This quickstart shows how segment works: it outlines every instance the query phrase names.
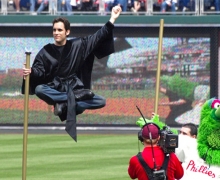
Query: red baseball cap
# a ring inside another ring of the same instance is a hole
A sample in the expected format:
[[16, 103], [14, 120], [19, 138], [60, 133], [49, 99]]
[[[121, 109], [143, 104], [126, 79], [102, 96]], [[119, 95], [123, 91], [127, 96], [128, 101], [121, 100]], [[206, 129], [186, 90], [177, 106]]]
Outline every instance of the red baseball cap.
[[151, 133], [152, 140], [153, 139], [155, 139], [159, 137], [159, 131], [158, 127], [154, 124], [149, 124], [145, 126], [144, 126], [142, 130], [142, 137], [146, 139], [150, 139], [150, 137], [149, 133]]

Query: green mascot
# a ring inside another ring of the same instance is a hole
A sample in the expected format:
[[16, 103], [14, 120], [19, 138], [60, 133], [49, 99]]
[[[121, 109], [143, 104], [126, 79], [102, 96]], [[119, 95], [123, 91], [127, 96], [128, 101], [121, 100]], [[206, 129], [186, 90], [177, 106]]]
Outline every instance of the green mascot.
[[206, 161], [206, 163], [214, 165], [219, 165], [220, 167], [220, 100], [215, 98], [214, 98], [207, 100], [202, 107], [200, 119], [200, 123], [198, 131], [198, 139], [197, 137], [198, 143], [198, 148], [199, 156]]

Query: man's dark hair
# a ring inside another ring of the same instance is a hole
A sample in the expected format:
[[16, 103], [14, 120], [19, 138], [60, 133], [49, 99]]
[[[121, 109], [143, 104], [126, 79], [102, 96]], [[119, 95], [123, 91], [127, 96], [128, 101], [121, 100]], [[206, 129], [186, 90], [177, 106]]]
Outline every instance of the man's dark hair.
[[190, 129], [190, 132], [191, 136], [196, 135], [197, 137], [197, 126], [195, 124], [191, 123], [187, 123], [185, 124], [181, 127], [185, 127]]
[[53, 27], [54, 25], [54, 24], [59, 22], [63, 22], [66, 32], [68, 30], [70, 30], [70, 23], [67, 19], [62, 17], [57, 17], [59, 18], [55, 18], [52, 23], [53, 23]]

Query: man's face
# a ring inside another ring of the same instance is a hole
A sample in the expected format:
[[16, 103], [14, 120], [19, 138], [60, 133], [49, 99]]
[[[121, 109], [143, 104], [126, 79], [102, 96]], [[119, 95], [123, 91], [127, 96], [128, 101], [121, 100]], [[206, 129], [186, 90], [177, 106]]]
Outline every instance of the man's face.
[[63, 22], [56, 22], [58, 23], [54, 23], [53, 28], [53, 36], [55, 41], [55, 45], [60, 46], [65, 45], [66, 41], [66, 37], [69, 35], [70, 31], [71, 30], [67, 30], [66, 32]]
[[196, 138], [196, 137], [194, 134], [193, 137], [190, 133], [191, 129], [190, 131], [190, 128], [184, 127], [183, 126], [179, 132], [180, 134], [185, 135], [186, 135], [192, 138]]

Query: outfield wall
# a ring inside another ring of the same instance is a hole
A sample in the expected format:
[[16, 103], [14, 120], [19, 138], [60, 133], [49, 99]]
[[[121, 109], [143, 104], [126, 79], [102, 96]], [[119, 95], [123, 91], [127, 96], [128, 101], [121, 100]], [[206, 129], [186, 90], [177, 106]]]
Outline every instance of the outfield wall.
[[[96, 59], [94, 66], [92, 81], [92, 86], [94, 92], [107, 98], [107, 106], [101, 109], [92, 111], [87, 111], [77, 117], [78, 124], [85, 125], [134, 125], [140, 115], [136, 108], [136, 104], [142, 110], [144, 115], [148, 118], [154, 110], [155, 88], [155, 84], [157, 64], [159, 25], [160, 20], [164, 18], [163, 54], [162, 58], [161, 75], [171, 76], [171, 74], [177, 74], [191, 82], [206, 86], [210, 88], [209, 97], [218, 97], [218, 89], [219, 84], [218, 79], [219, 30], [218, 25], [219, 18], [208, 16], [199, 17], [193, 16], [161, 16], [147, 17], [127, 16], [123, 15], [117, 21], [114, 32], [115, 38], [115, 47], [116, 53], [100, 60]], [[36, 16], [32, 17], [28, 16], [4, 16], [0, 16], [0, 49], [0, 121], [1, 125], [22, 125], [23, 121], [23, 96], [19, 94], [20, 89], [22, 64], [25, 60], [25, 47], [32, 49], [31, 62], [33, 62], [34, 57], [41, 47], [45, 44], [54, 42], [51, 36], [52, 32], [51, 23], [53, 16]], [[47, 105], [34, 96], [30, 96], [29, 117], [29, 124], [46, 125], [58, 125], [62, 124], [58, 118], [53, 115], [53, 107]], [[71, 37], [85, 36], [95, 32], [110, 18], [106, 16], [72, 16], [67, 18], [71, 21]], [[163, 122], [168, 115], [171, 108], [164, 106], [158, 106], [158, 112]], [[181, 87], [191, 92], [193, 102], [192, 106], [195, 107], [198, 99], [194, 92], [186, 87]], [[168, 102], [168, 97], [160, 93], [159, 103]], [[179, 125], [186, 121], [178, 121]], [[194, 119], [198, 118], [196, 115]]]

